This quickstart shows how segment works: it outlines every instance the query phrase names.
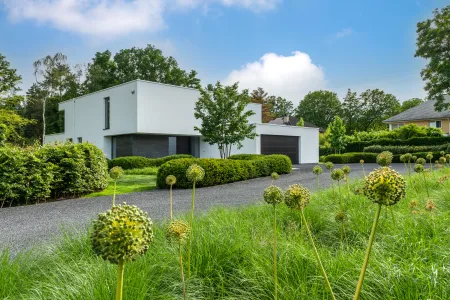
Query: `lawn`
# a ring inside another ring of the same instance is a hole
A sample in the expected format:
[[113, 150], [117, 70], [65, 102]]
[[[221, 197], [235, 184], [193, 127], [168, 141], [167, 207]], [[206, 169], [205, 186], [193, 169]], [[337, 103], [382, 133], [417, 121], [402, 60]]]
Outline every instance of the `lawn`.
[[[116, 194], [124, 194], [143, 191], [151, 190], [156, 188], [156, 175], [138, 175], [125, 173], [122, 177], [118, 179], [117, 184], [116, 190]], [[109, 196], [113, 196], [114, 185], [114, 181], [111, 179], [109, 179], [108, 186], [105, 190], [99, 192], [95, 192], [90, 194], [84, 197], [91, 198], [89, 197]]]
[[[450, 238], [448, 222], [450, 215], [450, 179], [438, 184], [438, 179], [445, 174], [450, 174], [450, 169], [442, 169], [427, 177], [431, 199], [437, 207], [429, 211], [424, 210], [428, 198], [422, 175], [414, 175], [413, 180], [408, 181], [406, 198], [390, 209], [383, 208], [362, 292], [361, 299], [450, 299]], [[236, 208], [218, 208], [196, 217], [193, 240], [192, 275], [187, 281], [188, 299], [273, 299], [272, 258], [273, 218], [271, 205], [261, 204]], [[88, 232], [76, 234], [68, 233], [48, 249], [38, 249], [10, 258], [6, 252], [0, 255], [0, 299], [114, 299], [117, 267], [93, 255]], [[347, 218], [344, 229], [335, 220], [336, 213], [340, 211], [338, 201], [331, 190], [315, 192], [310, 203], [304, 211], [316, 241], [317, 246], [337, 299], [351, 299], [355, 289], [362, 263], [376, 205], [359, 193], [348, 193], [343, 185], [341, 195]], [[278, 261], [279, 299], [329, 299], [329, 294], [325, 287], [305, 230], [301, 225], [299, 213], [291, 211], [283, 205], [278, 205]], [[154, 225], [155, 239], [147, 254], [125, 266], [124, 299], [178, 299], [182, 298], [176, 247], [165, 239], [163, 222]], [[361, 182], [352, 182], [351, 191], [358, 190]], [[417, 202], [417, 206], [410, 208], [412, 199]], [[188, 216], [179, 216], [186, 220]]]

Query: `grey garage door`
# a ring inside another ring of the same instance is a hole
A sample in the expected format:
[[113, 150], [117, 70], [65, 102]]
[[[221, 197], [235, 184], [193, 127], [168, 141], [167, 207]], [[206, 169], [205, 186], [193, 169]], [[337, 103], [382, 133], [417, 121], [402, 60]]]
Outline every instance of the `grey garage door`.
[[299, 155], [299, 137], [295, 136], [266, 135], [261, 135], [261, 154], [283, 154], [288, 156], [291, 160], [294, 165], [299, 163], [298, 159]]

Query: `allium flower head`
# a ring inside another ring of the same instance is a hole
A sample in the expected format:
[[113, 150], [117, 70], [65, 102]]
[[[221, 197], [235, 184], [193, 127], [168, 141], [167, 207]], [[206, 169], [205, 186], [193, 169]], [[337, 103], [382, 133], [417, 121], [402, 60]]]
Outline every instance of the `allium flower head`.
[[426, 162], [427, 161], [423, 158], [418, 158], [416, 161], [417, 164], [424, 165]]
[[334, 168], [334, 164], [331, 162], [326, 162], [325, 165], [326, 169], [330, 170]]
[[421, 164], [417, 163], [414, 167], [414, 171], [417, 173], [422, 173], [424, 170], [424, 166]]
[[201, 181], [204, 177], [205, 173], [204, 169], [200, 166], [196, 164], [192, 164], [187, 170], [186, 173], [187, 179], [192, 182], [194, 181], [197, 182]]
[[391, 152], [387, 151], [384, 151], [379, 154], [378, 155], [376, 159], [377, 164], [384, 167], [388, 166], [392, 163], [393, 155]]
[[445, 156], [448, 162], [450, 159], [450, 154], [446, 154]]
[[414, 199], [410, 201], [409, 207], [412, 209], [417, 207], [418, 205], [418, 201]]
[[144, 212], [135, 206], [130, 206], [125, 203], [122, 205], [115, 205], [110, 209], [104, 213], [99, 214], [98, 219], [94, 221], [93, 231], [91, 236], [91, 240], [94, 252], [104, 259], [116, 264], [122, 259], [125, 261], [130, 261], [135, 259], [140, 255], [144, 254], [148, 249], [149, 245], [153, 240], [152, 222]]
[[444, 164], [445, 164], [447, 160], [445, 160], [447, 159], [443, 156], [439, 158], [439, 163]]
[[428, 199], [426, 204], [425, 206], [425, 210], [427, 211], [431, 211], [435, 209], [436, 209], [436, 204], [430, 199]]
[[274, 205], [281, 203], [284, 199], [284, 195], [282, 189], [277, 186], [271, 185], [264, 190], [264, 193], [263, 196], [266, 203]]
[[181, 244], [184, 244], [187, 240], [189, 236], [191, 230], [188, 224], [182, 220], [176, 220], [170, 222], [165, 229], [165, 232], [167, 239], [175, 241]]
[[345, 175], [347, 175], [351, 173], [351, 169], [350, 166], [346, 165], [344, 167], [343, 165], [342, 171], [343, 171]]
[[289, 186], [285, 193], [285, 202], [288, 207], [292, 209], [297, 209], [301, 210], [305, 208], [308, 204], [310, 201], [310, 191], [306, 188], [299, 184], [294, 184], [290, 186]]
[[176, 182], [176, 177], [173, 175], [168, 175], [166, 178], [166, 184], [169, 185], [174, 185]]
[[271, 177], [273, 180], [277, 180], [279, 177], [278, 173], [274, 172], [271, 173]]
[[401, 199], [404, 198], [406, 191], [406, 184], [404, 179], [399, 173], [392, 169], [388, 167], [382, 167], [372, 171], [369, 175], [365, 180], [364, 193], [372, 202], [388, 206], [395, 204]]
[[414, 155], [415, 156], [412, 156], [413, 163], [414, 162], [416, 162], [417, 158], [418, 157]]
[[406, 156], [405, 155], [401, 155], [400, 157], [400, 161], [403, 162], [407, 162]]
[[404, 154], [406, 161], [409, 162], [411, 161], [413, 157], [412, 154], [408, 153]]
[[321, 166], [317, 165], [315, 166], [314, 166], [312, 170], [315, 175], [319, 175], [323, 173], [323, 170]]
[[342, 223], [347, 221], [347, 216], [345, 212], [341, 211], [337, 213], [336, 213], [335, 217], [335, 221], [338, 222]]
[[338, 181], [342, 180], [343, 178], [344, 180], [345, 175], [344, 171], [341, 169], [337, 168], [337, 169], [332, 170], [331, 175], [331, 179]]
[[110, 177], [115, 180], [119, 179], [124, 173], [123, 169], [119, 166], [114, 166], [116, 167], [111, 168], [109, 172]]
[[362, 158], [360, 161], [360, 164], [364, 164], [364, 160]]
[[427, 160], [432, 160], [433, 158], [433, 154], [431, 152], [427, 152], [429, 153], [426, 155]]
[[440, 151], [440, 155], [443, 156], [445, 156], [445, 151]]

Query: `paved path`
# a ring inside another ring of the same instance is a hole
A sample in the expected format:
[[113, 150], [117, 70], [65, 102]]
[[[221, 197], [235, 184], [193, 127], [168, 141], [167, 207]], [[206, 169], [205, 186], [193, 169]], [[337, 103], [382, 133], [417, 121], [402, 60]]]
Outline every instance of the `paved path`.
[[[98, 214], [110, 208], [111, 202], [111, 197], [97, 197], [66, 200], [35, 205], [7, 208], [0, 209], [0, 249], [8, 247], [13, 255], [21, 250], [28, 249], [33, 246], [38, 246], [50, 241], [60, 233], [62, 227], [77, 228], [85, 228]], [[206, 211], [214, 206], [236, 206], [261, 202], [263, 190], [271, 183], [270, 177], [266, 177], [218, 186], [197, 189], [196, 198], [196, 211]], [[149, 191], [117, 196], [116, 200], [117, 204], [125, 201], [129, 204], [133, 204], [148, 212], [150, 217], [155, 221], [168, 217], [168, 190], [153, 190]], [[315, 175], [311, 172], [313, 165], [294, 166], [292, 174], [281, 175], [276, 184], [283, 188], [295, 183], [299, 183], [313, 190], [315, 186]], [[182, 213], [190, 210], [191, 190], [174, 190], [173, 199], [175, 213]], [[361, 178], [362, 172], [360, 164], [352, 164], [351, 178]], [[327, 169], [320, 179], [322, 188], [331, 185]], [[377, 167], [375, 164], [365, 164], [366, 173]], [[393, 167], [401, 172], [405, 172], [404, 164], [397, 164]]]

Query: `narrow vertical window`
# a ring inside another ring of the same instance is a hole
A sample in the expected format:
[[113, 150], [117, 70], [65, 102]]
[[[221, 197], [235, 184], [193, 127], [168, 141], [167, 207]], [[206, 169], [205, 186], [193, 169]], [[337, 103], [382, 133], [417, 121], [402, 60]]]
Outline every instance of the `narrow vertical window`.
[[82, 137], [78, 137], [78, 143], [82, 143]]
[[111, 98], [108, 97], [104, 98], [105, 106], [105, 129], [109, 129], [110, 127], [110, 99]]

